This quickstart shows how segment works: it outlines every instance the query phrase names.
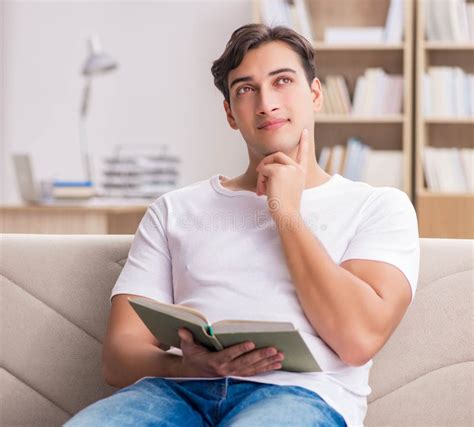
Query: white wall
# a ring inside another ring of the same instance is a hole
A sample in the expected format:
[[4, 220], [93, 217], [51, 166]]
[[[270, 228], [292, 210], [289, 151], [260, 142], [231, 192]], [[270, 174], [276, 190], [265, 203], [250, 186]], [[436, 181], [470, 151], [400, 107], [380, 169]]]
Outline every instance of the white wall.
[[82, 179], [78, 137], [78, 111], [83, 85], [80, 70], [87, 52], [85, 40], [90, 31], [98, 32], [105, 51], [119, 61], [121, 67], [115, 73], [97, 78], [93, 83], [92, 102], [87, 126], [89, 146], [96, 164], [118, 144], [168, 144], [182, 159], [182, 186], [218, 173], [234, 176], [243, 171], [248, 162], [245, 144], [240, 135], [228, 126], [222, 105], [222, 96], [214, 86], [210, 69], [213, 60], [221, 54], [233, 30], [252, 20], [251, 2], [247, 0], [232, 1], [127, 1], [6, 1], [4, 8], [4, 25], [0, 31], [4, 47], [3, 63], [4, 119], [1, 153], [2, 204], [19, 201], [10, 158], [12, 152], [30, 152], [38, 180], [54, 176], [64, 179]]

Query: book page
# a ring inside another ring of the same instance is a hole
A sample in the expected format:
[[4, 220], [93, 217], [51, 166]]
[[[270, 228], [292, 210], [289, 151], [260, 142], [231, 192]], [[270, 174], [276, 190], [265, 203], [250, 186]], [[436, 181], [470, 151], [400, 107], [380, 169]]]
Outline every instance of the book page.
[[208, 321], [202, 313], [195, 309], [186, 306], [180, 305], [173, 305], [159, 302], [155, 300], [148, 298], [136, 296], [137, 297], [129, 297], [129, 300], [142, 305], [153, 310], [167, 314], [184, 320], [190, 322], [201, 325], [204, 323], [208, 327]]
[[293, 324], [289, 322], [258, 321], [238, 320], [225, 320], [216, 322], [212, 326], [215, 334], [224, 333], [247, 332], [279, 332], [294, 331], [295, 329]]

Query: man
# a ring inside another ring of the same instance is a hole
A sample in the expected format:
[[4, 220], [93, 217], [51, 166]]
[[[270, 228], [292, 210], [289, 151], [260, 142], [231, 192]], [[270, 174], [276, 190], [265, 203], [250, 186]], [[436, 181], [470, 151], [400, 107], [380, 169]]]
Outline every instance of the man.
[[[245, 173], [232, 179], [219, 175], [161, 196], [150, 206], [133, 241], [128, 260], [112, 292], [112, 305], [103, 355], [106, 382], [121, 388], [117, 393], [86, 408], [69, 421], [68, 425], [299, 426], [327, 426], [362, 425], [370, 392], [368, 376], [373, 356], [379, 351], [399, 323], [414, 296], [418, 277], [419, 249], [416, 215], [408, 197], [400, 190], [351, 181], [339, 175], [330, 176], [318, 166], [315, 157], [314, 116], [320, 109], [324, 98], [316, 75], [312, 47], [306, 40], [288, 28], [252, 24], [235, 30], [222, 56], [212, 66], [215, 84], [224, 95], [224, 107], [229, 125], [240, 132], [247, 145], [249, 165]], [[323, 372], [295, 373], [280, 370], [284, 355], [274, 348], [255, 349], [253, 343], [245, 343], [214, 353], [194, 343], [191, 332], [180, 330], [182, 352], [176, 349], [168, 351], [153, 337], [126, 301], [129, 295], [140, 295], [167, 303], [182, 304], [203, 311], [211, 322], [224, 319], [279, 320], [290, 321], [299, 329]]]

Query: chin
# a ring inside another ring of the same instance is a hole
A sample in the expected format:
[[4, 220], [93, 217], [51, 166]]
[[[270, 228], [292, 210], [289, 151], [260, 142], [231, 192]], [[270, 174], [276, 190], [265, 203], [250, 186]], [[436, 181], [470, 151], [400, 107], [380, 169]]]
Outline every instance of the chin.
[[295, 148], [298, 144], [298, 142], [291, 142], [295, 138], [290, 137], [286, 138], [278, 138], [278, 140], [275, 140], [268, 144], [260, 145], [263, 151], [268, 155], [277, 152], [282, 152], [288, 155], [288, 154], [292, 153]]

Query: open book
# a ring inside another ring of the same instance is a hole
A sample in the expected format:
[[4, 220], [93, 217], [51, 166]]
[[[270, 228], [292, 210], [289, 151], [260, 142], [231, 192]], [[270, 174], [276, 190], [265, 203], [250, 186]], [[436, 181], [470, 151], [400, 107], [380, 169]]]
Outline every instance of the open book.
[[236, 344], [248, 341], [255, 343], [255, 348], [274, 347], [285, 354], [285, 358], [282, 362], [282, 370], [297, 372], [312, 372], [321, 370], [299, 332], [291, 323], [285, 322], [231, 320], [225, 320], [217, 322], [211, 325], [203, 314], [196, 310], [185, 306], [165, 304], [151, 299], [136, 296], [127, 298], [131, 305], [148, 328], [161, 344], [165, 344], [173, 347], [180, 348], [180, 338], [177, 330], [182, 327], [186, 328], [193, 334], [195, 342], [213, 351], [218, 351]]

